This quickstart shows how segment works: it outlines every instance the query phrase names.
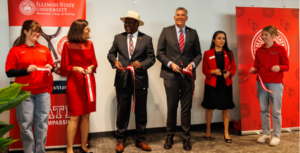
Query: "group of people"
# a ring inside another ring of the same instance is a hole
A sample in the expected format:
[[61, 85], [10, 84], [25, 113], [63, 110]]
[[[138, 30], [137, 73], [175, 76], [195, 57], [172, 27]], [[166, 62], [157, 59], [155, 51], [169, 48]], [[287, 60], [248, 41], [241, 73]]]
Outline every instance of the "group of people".
[[[167, 121], [166, 125], [167, 137], [164, 146], [165, 150], [172, 148], [174, 135], [176, 130], [177, 112], [179, 100], [181, 104], [181, 121], [183, 145], [183, 150], [192, 150], [190, 141], [191, 111], [193, 99], [196, 75], [196, 69], [202, 59], [199, 39], [196, 30], [184, 25], [188, 19], [188, 12], [183, 6], [176, 9], [174, 19], [175, 25], [164, 28], [161, 33], [158, 41], [156, 59], [151, 38], [137, 29], [144, 24], [137, 12], [129, 11], [125, 17], [120, 18], [124, 23], [125, 32], [115, 36], [112, 46], [107, 55], [108, 60], [116, 71], [114, 84], [117, 98], [117, 108], [116, 133], [117, 143], [115, 151], [119, 153], [124, 151], [124, 144], [132, 106], [135, 113], [136, 131], [135, 135], [136, 146], [146, 151], [151, 151], [151, 147], [145, 143], [145, 136], [147, 121], [147, 107], [148, 79], [147, 71], [155, 62], [157, 58], [162, 63], [160, 77], [164, 79], [164, 83], [167, 100]], [[22, 87], [23, 90], [32, 92], [30, 97], [17, 106], [17, 120], [20, 127], [21, 137], [25, 153], [41, 153], [45, 152], [48, 123], [48, 116], [50, 108], [51, 79], [50, 75], [55, 69], [51, 54], [48, 48], [37, 43], [43, 29], [35, 20], [27, 20], [23, 24], [19, 41], [13, 47], [9, 52], [6, 62], [6, 73], [8, 77], [16, 77], [15, 82], [30, 85]], [[79, 19], [73, 22], [68, 33], [68, 40], [64, 45], [61, 60], [60, 75], [67, 77], [66, 91], [70, 117], [67, 129], [67, 153], [73, 153], [73, 145], [78, 123], [80, 118], [81, 152], [91, 152], [86, 146], [89, 128], [89, 121], [90, 113], [96, 111], [96, 88], [94, 75], [98, 66], [93, 45], [89, 38], [90, 29], [87, 21]], [[270, 145], [278, 145], [280, 141], [281, 125], [281, 104], [283, 88], [282, 84], [283, 72], [289, 70], [289, 63], [286, 50], [272, 40], [278, 35], [276, 27], [271, 26], [263, 28], [262, 40], [266, 43], [257, 50], [254, 65], [249, 72], [258, 74], [257, 88], [261, 111], [261, 116], [263, 128], [263, 135], [257, 141], [262, 143], [270, 138], [269, 99], [271, 103], [273, 122], [273, 135]], [[212, 38], [210, 49], [204, 52], [202, 72], [206, 76], [202, 106], [206, 109], [206, 127], [205, 140], [211, 140], [211, 133], [210, 126], [214, 109], [222, 110], [224, 125], [224, 138], [226, 142], [231, 143], [228, 127], [230, 118], [229, 110], [235, 107], [233, 100], [232, 87], [232, 78], [235, 74], [236, 68], [233, 52], [228, 48], [226, 34], [222, 31], [216, 31]], [[268, 93], [265, 88], [274, 91], [274, 94]], [[261, 79], [263, 83], [258, 80]]]

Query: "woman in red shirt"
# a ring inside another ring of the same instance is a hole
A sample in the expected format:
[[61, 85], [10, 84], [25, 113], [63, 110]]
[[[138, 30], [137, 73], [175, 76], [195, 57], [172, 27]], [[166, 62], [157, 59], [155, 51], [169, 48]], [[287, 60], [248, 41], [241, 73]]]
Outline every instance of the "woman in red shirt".
[[236, 70], [236, 67], [233, 54], [229, 49], [227, 44], [227, 40], [225, 32], [221, 31], [216, 31], [213, 36], [211, 44], [210, 50], [204, 52], [203, 63], [202, 71], [206, 77], [205, 81], [204, 98], [202, 105], [206, 110], [206, 118], [207, 126], [206, 130], [205, 139], [210, 140], [211, 138], [211, 131], [210, 127], [213, 114], [213, 110], [216, 109], [222, 110], [223, 119], [224, 125], [224, 138], [226, 142], [231, 143], [232, 141], [230, 138], [228, 129], [229, 125], [229, 121], [230, 117], [229, 110], [235, 107], [235, 104], [233, 103], [232, 84], [232, 78], [235, 74]]
[[[27, 20], [22, 24], [21, 34], [18, 41], [9, 52], [7, 57], [5, 66], [6, 68], [6, 73], [8, 77], [15, 77], [15, 83], [28, 84], [30, 85], [22, 87], [22, 90], [31, 92], [30, 97], [25, 100], [19, 105], [16, 108], [16, 114], [18, 123], [20, 127], [20, 130], [24, 151], [26, 153], [36, 152], [41, 153], [45, 153], [45, 147], [48, 125], [48, 116], [50, 109], [50, 93], [52, 92], [53, 84], [53, 80], [50, 73], [54, 71], [54, 65], [51, 54], [48, 48], [42, 45], [37, 42], [42, 32], [41, 26], [35, 20]], [[34, 124], [34, 130], [31, 128]]]
[[92, 74], [96, 72], [97, 65], [97, 61], [95, 55], [93, 44], [92, 42], [88, 40], [89, 38], [90, 29], [87, 21], [83, 20], [75, 20], [72, 24], [68, 33], [68, 41], [64, 45], [62, 53], [61, 68], [60, 74], [67, 77], [66, 91], [67, 95], [69, 112], [71, 117], [67, 129], [67, 153], [73, 153], [73, 142], [75, 137], [78, 121], [80, 117], [81, 121], [80, 125], [81, 135], [81, 150], [84, 152], [91, 152], [86, 146], [87, 139], [89, 130], [89, 121], [90, 113], [96, 111], [96, 103], [95, 88], [96, 90], [94, 74]]
[[[270, 116], [269, 107], [271, 103], [272, 114], [273, 130], [273, 136], [269, 144], [269, 145], [274, 146], [278, 145], [280, 142], [281, 126], [281, 108], [283, 89], [282, 78], [283, 80], [283, 72], [289, 71], [289, 62], [286, 49], [282, 46], [278, 45], [274, 40], [275, 37], [278, 36], [277, 28], [273, 26], [266, 26], [262, 31], [262, 39], [265, 43], [261, 47], [257, 49], [255, 57], [254, 66], [250, 70], [251, 73], [257, 73], [257, 92], [260, 105], [261, 117], [262, 123], [262, 127], [263, 135], [256, 141], [262, 143], [266, 142], [266, 140], [271, 138], [270, 133], [271, 133], [270, 122]], [[275, 93], [269, 93], [267, 90], [273, 91]]]

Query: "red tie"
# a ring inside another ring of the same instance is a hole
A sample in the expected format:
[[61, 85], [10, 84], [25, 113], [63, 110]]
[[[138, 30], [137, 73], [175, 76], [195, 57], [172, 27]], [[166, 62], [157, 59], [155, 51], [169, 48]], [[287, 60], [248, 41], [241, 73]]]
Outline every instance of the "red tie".
[[182, 53], [184, 46], [185, 42], [184, 41], [184, 36], [182, 30], [180, 30], [179, 43], [180, 50]]
[[[184, 36], [182, 31], [180, 28], [179, 42], [180, 51], [182, 52], [184, 47], [185, 42], [184, 41]], [[183, 66], [182, 61], [181, 61], [180, 65]]]
[[134, 47], [132, 37], [134, 36], [131, 35], [130, 37], [129, 44], [130, 56], [132, 56], [134, 51]]

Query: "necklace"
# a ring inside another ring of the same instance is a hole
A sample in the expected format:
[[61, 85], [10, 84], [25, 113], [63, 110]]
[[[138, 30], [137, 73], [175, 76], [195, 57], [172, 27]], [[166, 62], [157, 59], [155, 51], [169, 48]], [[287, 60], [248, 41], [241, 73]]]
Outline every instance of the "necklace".
[[216, 50], [217, 55], [218, 54], [222, 54], [222, 51], [217, 52]]

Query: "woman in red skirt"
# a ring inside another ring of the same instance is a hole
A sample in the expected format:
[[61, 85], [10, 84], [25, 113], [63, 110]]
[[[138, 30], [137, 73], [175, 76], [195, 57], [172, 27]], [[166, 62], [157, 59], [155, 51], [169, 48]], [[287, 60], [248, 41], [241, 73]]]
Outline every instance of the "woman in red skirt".
[[79, 119], [81, 119], [80, 127], [81, 135], [81, 150], [84, 152], [91, 152], [86, 146], [87, 139], [89, 130], [89, 121], [90, 113], [96, 111], [95, 81], [94, 74], [92, 74], [96, 72], [97, 65], [97, 61], [95, 55], [93, 44], [92, 42], [88, 40], [89, 38], [90, 29], [87, 21], [83, 20], [75, 20], [72, 24], [68, 33], [68, 41], [64, 45], [62, 54], [61, 65], [61, 69], [60, 74], [63, 76], [67, 76], [66, 91], [67, 95], [68, 107], [70, 115], [70, 120], [67, 129], [67, 153], [73, 153], [73, 143], [75, 136]]

